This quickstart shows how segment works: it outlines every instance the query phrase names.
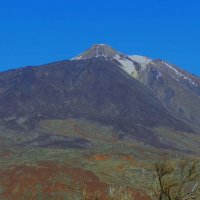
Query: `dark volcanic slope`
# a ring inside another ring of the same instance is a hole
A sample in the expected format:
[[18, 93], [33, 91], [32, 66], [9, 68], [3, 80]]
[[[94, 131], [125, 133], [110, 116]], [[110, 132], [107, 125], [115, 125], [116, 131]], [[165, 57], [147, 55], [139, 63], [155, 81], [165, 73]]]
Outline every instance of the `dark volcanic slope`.
[[[197, 77], [187, 72], [182, 70], [174, 65], [165, 62], [161, 60], [153, 60], [142, 69], [140, 68], [137, 72], [137, 77], [134, 77], [145, 85], [150, 88], [159, 99], [162, 103], [164, 105], [168, 108], [175, 117], [181, 120], [193, 129], [196, 133], [200, 133], [200, 79]], [[140, 62], [139, 66], [142, 64]]]
[[23, 68], [6, 72], [0, 74], [0, 119], [3, 121], [15, 121], [19, 124], [37, 125], [37, 122], [41, 119], [54, 119], [72, 117], [82, 117], [110, 125], [127, 133], [145, 134], [144, 128], [155, 126], [168, 126], [186, 129], [186, 126], [173, 118], [169, 114], [159, 101], [150, 90], [136, 80], [132, 78], [112, 62], [96, 58], [96, 59], [73, 61], [67, 61], [59, 62], [38, 67], [31, 67]]

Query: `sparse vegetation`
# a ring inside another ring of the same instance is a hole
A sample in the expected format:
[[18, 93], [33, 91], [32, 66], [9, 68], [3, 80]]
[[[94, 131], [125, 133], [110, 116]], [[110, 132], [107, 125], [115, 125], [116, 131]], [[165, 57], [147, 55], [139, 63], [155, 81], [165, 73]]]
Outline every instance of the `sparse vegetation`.
[[99, 192], [95, 192], [94, 194], [90, 192], [89, 191], [87, 187], [88, 186], [84, 186], [80, 191], [80, 194], [79, 195], [75, 194], [74, 200], [101, 200], [102, 198], [102, 194]]
[[116, 188], [112, 186], [109, 188], [108, 199], [109, 200], [132, 200], [134, 199], [133, 194], [133, 192], [126, 186], [121, 186], [117, 188]]
[[[13, 197], [16, 196], [15, 200], [22, 199], [24, 196], [26, 200], [30, 200], [37, 195], [37, 199], [41, 199], [45, 191], [50, 191], [45, 193], [45, 197], [50, 199], [55, 197], [61, 196], [71, 200], [133, 200], [135, 192], [134, 185], [127, 183], [128, 185], [122, 184], [127, 181], [124, 179], [122, 183], [116, 180], [115, 183], [123, 185], [117, 187], [116, 185], [110, 186], [105, 183], [107, 182], [102, 182], [103, 178], [99, 180], [97, 176], [89, 170], [84, 170], [80, 168], [67, 167], [53, 162], [44, 163], [43, 161], [42, 165], [25, 166], [17, 167], [2, 172], [1, 179], [1, 183], [2, 187], [1, 191], [6, 191], [1, 194], [6, 197], [6, 194]], [[152, 186], [148, 191], [144, 193], [146, 199], [148, 195], [153, 200], [200, 200], [200, 162], [193, 160], [176, 160], [170, 161], [165, 161], [155, 162], [154, 167], [146, 177], [146, 181], [140, 187], [141, 189], [145, 189], [147, 182]], [[135, 180], [135, 174], [130, 179]], [[13, 186], [11, 182], [17, 182]], [[40, 188], [38, 188], [38, 184], [42, 184]], [[42, 177], [37, 175], [42, 173]], [[25, 191], [29, 191], [25, 196]], [[135, 197], [135, 200], [141, 199], [136, 197]], [[141, 174], [141, 177], [147, 174]], [[82, 184], [86, 184], [84, 188]], [[21, 174], [22, 170], [24, 174]], [[109, 160], [105, 162], [110, 162]]]
[[[0, 171], [1, 175], [0, 184], [0, 198], [6, 200], [10, 195], [12, 200], [22, 200], [20, 199], [32, 200], [37, 195], [38, 199], [45, 195], [45, 199], [52, 200], [56, 198], [72, 200], [133, 200], [133, 192], [136, 200], [147, 199], [150, 195], [152, 200], [195, 200], [200, 199], [199, 175], [200, 167], [198, 161], [176, 161], [178, 160], [157, 162], [154, 166], [154, 170], [152, 170], [152, 166], [155, 160], [172, 160], [174, 157], [170, 151], [151, 147], [131, 141], [131, 142], [124, 140], [119, 142], [111, 140], [114, 135], [110, 134], [110, 140], [105, 140], [103, 136], [96, 139], [91, 135], [95, 132], [97, 136], [101, 132], [106, 132], [102, 127], [100, 130], [98, 126], [94, 126], [90, 129], [86, 127], [84, 123], [80, 120], [77, 122], [65, 121], [51, 122], [47, 121], [45, 125], [52, 126], [49, 130], [67, 136], [72, 136], [79, 128], [84, 131], [79, 133], [87, 139], [93, 140], [95, 144], [94, 148], [90, 149], [68, 149], [44, 148], [33, 147], [31, 148], [17, 146], [2, 148], [0, 152]], [[26, 141], [34, 139], [36, 137], [31, 135], [28, 138], [21, 136], [20, 141]], [[184, 157], [184, 153], [171, 151], [176, 153], [176, 159], [179, 154]], [[150, 190], [145, 190], [148, 183], [152, 186]], [[86, 183], [87, 187], [80, 189], [79, 185], [83, 186]], [[18, 137], [10, 137], [13, 141], [18, 139]], [[10, 139], [2, 136], [2, 140], [5, 139]], [[156, 177], [155, 184], [152, 183]], [[121, 187], [116, 187], [116, 185], [121, 185]], [[110, 133], [108, 129], [106, 133]], [[41, 184], [41, 188], [37, 187]], [[115, 185], [110, 187], [108, 185]]]
[[86, 186], [81, 190], [79, 197], [75, 196], [74, 200], [108, 200], [134, 200], [133, 193], [130, 188], [129, 188], [126, 186], [121, 186], [117, 187], [113, 186], [110, 186], [107, 193], [105, 194], [103, 194], [99, 192], [95, 192], [94, 194], [90, 193]]

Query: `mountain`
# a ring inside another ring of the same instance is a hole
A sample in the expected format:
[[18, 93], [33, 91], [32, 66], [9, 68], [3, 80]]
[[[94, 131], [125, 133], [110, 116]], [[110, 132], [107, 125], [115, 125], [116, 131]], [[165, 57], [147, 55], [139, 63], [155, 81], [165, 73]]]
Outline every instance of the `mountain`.
[[[115, 50], [108, 46], [102, 44], [100, 45], [95, 45], [82, 54], [70, 60], [61, 61], [36, 67], [27, 67], [0, 73], [0, 114], [1, 130], [9, 132], [28, 133], [33, 132], [39, 134], [38, 138], [45, 138], [40, 136], [40, 125], [42, 121], [47, 120], [84, 119], [105, 126], [111, 127], [116, 133], [117, 138], [123, 140], [134, 140], [149, 145], [164, 148], [178, 148], [172, 142], [162, 138], [156, 131], [167, 127], [177, 131], [195, 133], [200, 130], [200, 123], [198, 119], [200, 115], [199, 88], [199, 78], [185, 72], [163, 61], [157, 60], [153, 60], [149, 58], [140, 56], [128, 56]], [[27, 144], [31, 144], [30, 140]]]
[[179, 68], [178, 67], [163, 60], [154, 60], [150, 58], [143, 56], [128, 56], [114, 50], [110, 47], [106, 45], [94, 45], [93, 47], [84, 53], [74, 59], [77, 60], [84, 60], [89, 59], [92, 57], [98, 57], [102, 59], [109, 60], [115, 63], [118, 63], [118, 66], [134, 78], [152, 90], [154, 94], [160, 101], [170, 112], [173, 116], [181, 120], [189, 126], [196, 132], [200, 132], [200, 119], [199, 121], [200, 113], [200, 78]]

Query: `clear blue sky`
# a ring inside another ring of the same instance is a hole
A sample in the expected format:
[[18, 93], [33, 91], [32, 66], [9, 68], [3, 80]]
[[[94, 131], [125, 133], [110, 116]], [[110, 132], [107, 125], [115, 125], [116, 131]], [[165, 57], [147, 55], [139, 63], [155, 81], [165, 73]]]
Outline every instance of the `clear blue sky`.
[[69, 58], [73, 57], [86, 49], [95, 43], [105, 43], [127, 54], [135, 54], [146, 55], [155, 58], [162, 58], [183, 68], [193, 73], [200, 75], [200, 0], [194, 0], [114, 0], [39, 0], [2, 0], [0, 4], [0, 71], [4, 70], [29, 65], [36, 65]]

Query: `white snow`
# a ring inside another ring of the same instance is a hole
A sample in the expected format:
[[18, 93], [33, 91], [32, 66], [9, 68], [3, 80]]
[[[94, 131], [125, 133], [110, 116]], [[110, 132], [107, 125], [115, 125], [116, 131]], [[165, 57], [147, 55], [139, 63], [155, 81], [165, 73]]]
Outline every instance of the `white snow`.
[[140, 64], [142, 68], [146, 68], [147, 65], [153, 61], [149, 58], [144, 56], [134, 55], [132, 55], [128, 57], [130, 58], [130, 59], [134, 61], [139, 63]]
[[[138, 71], [137, 71], [133, 61], [134, 61], [140, 64], [142, 70], [148, 69], [147, 68], [148, 66], [153, 60], [147, 57], [138, 55], [123, 56], [119, 54], [117, 54], [111, 58], [112, 57], [109, 57], [104, 53], [100, 51], [100, 47], [101, 46], [104, 46], [106, 44], [99, 44], [99, 46], [96, 46], [95, 51], [95, 57], [103, 57], [107, 60], [110, 59], [114, 59], [118, 61], [121, 65], [120, 67], [129, 74], [133, 76], [133, 73], [135, 77], [136, 76], [138, 75]], [[168, 63], [163, 61], [161, 62], [168, 67], [171, 70], [179, 77], [188, 81], [194, 86], [198, 86], [193, 80], [182, 73], [177, 69]], [[162, 77], [161, 73], [158, 70], [154, 69], [156, 72], [156, 79], [158, 79]], [[84, 59], [84, 55], [80, 55], [76, 57], [70, 60], [79, 60]], [[180, 79], [176, 78], [177, 81], [180, 81], [178, 80]]]
[[160, 72], [158, 70], [154, 69], [153, 69], [153, 73], [154, 71], [156, 75], [156, 79], [160, 79], [162, 76]]
[[[98, 58], [99, 57], [105, 57], [103, 58], [107, 59], [107, 55], [100, 50], [100, 46], [106, 46], [104, 44], [100, 44], [98, 45], [97, 45], [93, 47], [92, 46], [92, 51], [94, 51], [94, 57]], [[81, 60], [81, 59], [85, 60], [88, 58], [83, 54], [80, 55], [71, 59], [72, 60]]]
[[175, 68], [171, 65], [163, 61], [161, 62], [164, 64], [176, 73], [176, 75], [180, 77], [185, 79], [186, 80], [187, 80], [193, 85], [197, 87], [198, 85], [192, 80], [191, 79], [180, 72]]
[[126, 71], [128, 74], [132, 75], [133, 72], [136, 71], [134, 63], [130, 60], [126, 58], [123, 58], [118, 55], [117, 55], [113, 58], [116, 60], [122, 65], [122, 69]]
[[82, 54], [81, 56], [78, 56], [71, 59], [72, 60], [79, 60], [83, 59], [83, 58]]
[[158, 71], [157, 70], [158, 74], [156, 76], [157, 79], [161, 78], [162, 76], [160, 72]]

